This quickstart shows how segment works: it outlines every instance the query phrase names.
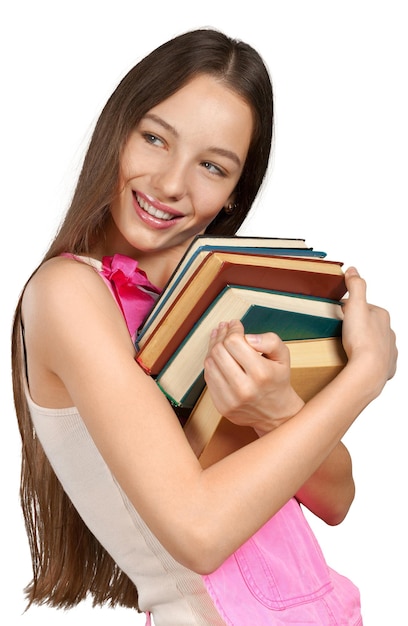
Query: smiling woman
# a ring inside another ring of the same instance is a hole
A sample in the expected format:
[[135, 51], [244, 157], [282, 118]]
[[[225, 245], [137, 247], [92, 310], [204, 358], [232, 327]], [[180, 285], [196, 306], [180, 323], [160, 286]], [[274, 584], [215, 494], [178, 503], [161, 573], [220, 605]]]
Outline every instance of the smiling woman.
[[213, 401], [234, 423], [254, 426], [259, 438], [204, 470], [191, 450], [175, 412], [152, 379], [137, 365], [133, 337], [193, 237], [200, 232], [234, 235], [248, 213], [265, 175], [271, 147], [273, 119], [272, 87], [263, 60], [251, 46], [212, 30], [197, 30], [182, 35], [157, 48], [126, 75], [108, 101], [97, 122], [70, 207], [64, 221], [44, 259], [28, 281], [16, 309], [13, 332], [13, 379], [16, 410], [23, 444], [21, 497], [33, 562], [33, 579], [27, 588], [28, 602], [68, 608], [92, 594], [95, 603], [129, 606], [153, 615], [156, 626], [231, 626], [304, 623], [356, 626], [361, 624], [359, 592], [350, 581], [328, 568], [303, 514], [301, 504], [331, 525], [345, 518], [355, 494], [350, 457], [341, 440], [358, 415], [380, 392], [395, 370], [397, 353], [387, 311], [367, 304], [364, 282], [353, 268], [345, 272], [350, 299], [344, 304], [343, 343], [349, 360], [340, 374], [306, 405], [291, 386], [288, 350], [276, 334], [245, 336], [240, 323], [230, 319], [211, 332], [204, 373]]
[[[176, 249], [182, 255], [186, 246], [196, 234], [202, 233], [219, 212], [234, 200], [235, 190], [244, 166], [252, 135], [252, 114], [250, 105], [218, 79], [206, 74], [198, 74], [174, 94], [147, 112], [131, 134], [125, 146], [121, 160], [120, 192], [111, 204], [111, 219], [107, 227], [102, 251], [100, 242], [90, 251], [93, 256], [99, 256], [105, 251], [132, 255], [138, 249], [140, 265], [160, 288], [170, 276], [162, 274], [163, 260], [170, 253], [170, 262], [174, 265]], [[149, 252], [159, 250], [164, 254], [153, 264], [148, 256]]]

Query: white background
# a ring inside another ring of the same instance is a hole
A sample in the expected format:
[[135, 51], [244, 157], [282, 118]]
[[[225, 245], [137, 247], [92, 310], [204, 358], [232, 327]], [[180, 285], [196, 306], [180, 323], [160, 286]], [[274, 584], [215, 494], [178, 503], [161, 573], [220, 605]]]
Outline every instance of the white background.
[[29, 555], [18, 503], [19, 443], [10, 387], [9, 337], [12, 314], [20, 288], [43, 254], [66, 207], [89, 135], [102, 105], [125, 72], [155, 46], [177, 34], [196, 27], [213, 26], [250, 43], [260, 51], [270, 69], [274, 85], [276, 108], [276, 141], [270, 178], [258, 201], [256, 211], [241, 232], [259, 235], [305, 237], [310, 246], [327, 251], [329, 257], [357, 266], [368, 282], [369, 300], [389, 309], [399, 338], [400, 358], [398, 374], [349, 431], [346, 440], [354, 460], [357, 496], [347, 520], [337, 528], [328, 528], [315, 519], [311, 520], [330, 565], [352, 578], [361, 588], [365, 626], [408, 625], [405, 603], [407, 585], [406, 562], [408, 557], [405, 512], [407, 467], [406, 434], [407, 337], [403, 307], [406, 302], [405, 221], [407, 206], [408, 95], [407, 91], [408, 25], [403, 0], [334, 2], [329, 0], [288, 1], [260, 0], [206, 3], [170, 1], [143, 2], [121, 0], [15, 1], [2, 4], [0, 19], [2, 193], [1, 405], [2, 431], [0, 456], [2, 465], [1, 566], [2, 613], [8, 624], [74, 624], [77, 619], [86, 619], [89, 624], [144, 624], [143, 618], [128, 610], [92, 609], [87, 604], [68, 612], [33, 607], [25, 615], [22, 588], [30, 578]]

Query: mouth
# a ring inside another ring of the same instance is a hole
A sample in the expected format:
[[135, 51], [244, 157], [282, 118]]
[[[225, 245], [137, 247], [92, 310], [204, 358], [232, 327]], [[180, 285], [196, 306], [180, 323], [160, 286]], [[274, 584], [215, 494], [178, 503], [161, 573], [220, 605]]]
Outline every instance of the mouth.
[[151, 216], [157, 219], [169, 221], [181, 216], [178, 214], [176, 215], [158, 208], [149, 203], [147, 199], [136, 192], [133, 192], [135, 198], [140, 208]]

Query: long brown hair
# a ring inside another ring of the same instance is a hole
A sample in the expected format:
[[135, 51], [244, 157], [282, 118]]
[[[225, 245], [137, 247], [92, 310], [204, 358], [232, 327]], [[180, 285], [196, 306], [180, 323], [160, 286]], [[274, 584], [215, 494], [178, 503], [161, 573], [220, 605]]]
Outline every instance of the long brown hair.
[[[236, 208], [231, 214], [221, 210], [208, 227], [208, 234], [234, 235], [245, 218], [264, 178], [270, 154], [273, 125], [273, 98], [269, 74], [259, 54], [247, 44], [229, 38], [216, 30], [200, 29], [176, 37], [156, 49], [129, 71], [108, 100], [97, 122], [89, 145], [71, 204], [51, 246], [41, 262], [65, 252], [86, 254], [103, 233], [110, 210], [110, 205], [117, 189], [121, 153], [131, 131], [148, 110], [174, 93], [195, 75], [203, 73], [215, 76], [244, 98], [251, 107], [254, 118], [254, 131], [245, 165], [235, 192]], [[24, 393], [25, 364], [21, 314], [21, 296], [15, 313], [12, 342], [13, 385], [15, 406], [22, 440], [22, 462], [20, 495], [32, 559], [33, 578], [26, 590], [28, 605], [45, 603], [57, 607], [71, 607], [90, 594], [95, 604], [107, 603], [137, 608], [137, 590], [84, 524], [63, 490], [51, 467], [35, 434]]]

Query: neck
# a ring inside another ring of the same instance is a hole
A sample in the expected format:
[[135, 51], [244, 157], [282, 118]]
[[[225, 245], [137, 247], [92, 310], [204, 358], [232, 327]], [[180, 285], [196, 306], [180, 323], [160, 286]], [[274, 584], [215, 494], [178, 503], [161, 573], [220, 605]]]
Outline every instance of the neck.
[[159, 288], [163, 289], [182, 257], [187, 247], [179, 247], [161, 251], [147, 253], [139, 252], [133, 257], [137, 259], [140, 267], [147, 275], [150, 281]]
[[90, 251], [90, 256], [100, 260], [105, 256], [112, 256], [115, 254], [122, 254], [138, 261], [140, 267], [147, 275], [151, 283], [161, 289], [165, 286], [177, 265], [194, 237], [190, 236], [187, 240], [167, 248], [163, 248], [143, 250], [133, 247], [118, 231], [112, 219], [106, 225], [104, 236], [99, 239]]
[[189, 242], [184, 245], [163, 250], [143, 252], [134, 248], [122, 249], [121, 247], [109, 249], [100, 244], [92, 248], [88, 255], [101, 261], [104, 256], [112, 256], [117, 253], [130, 257], [138, 261], [140, 269], [144, 271], [148, 277], [151, 283], [161, 289], [165, 286], [188, 246]]

